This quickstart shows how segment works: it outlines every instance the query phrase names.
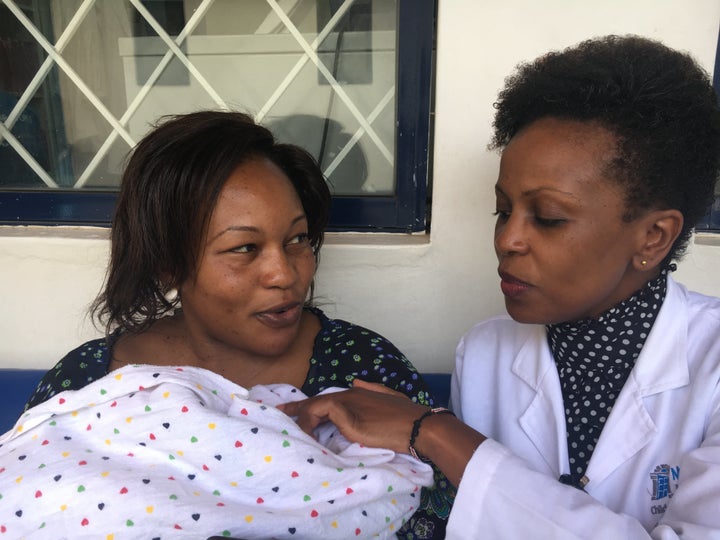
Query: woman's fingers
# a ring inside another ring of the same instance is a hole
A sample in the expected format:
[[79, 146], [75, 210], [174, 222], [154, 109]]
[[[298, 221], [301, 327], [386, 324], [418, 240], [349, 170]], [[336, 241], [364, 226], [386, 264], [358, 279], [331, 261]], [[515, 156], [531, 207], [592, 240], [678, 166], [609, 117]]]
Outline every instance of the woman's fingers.
[[347, 414], [342, 405], [331, 399], [322, 399], [325, 398], [331, 398], [333, 394], [326, 396], [321, 396], [300, 401], [284, 404], [279, 407], [282, 411], [291, 416], [297, 417], [296, 422], [300, 428], [308, 434], [312, 435], [315, 428], [319, 425], [326, 422], [331, 422], [335, 424], [339, 427], [339, 424], [346, 425], [348, 424]]

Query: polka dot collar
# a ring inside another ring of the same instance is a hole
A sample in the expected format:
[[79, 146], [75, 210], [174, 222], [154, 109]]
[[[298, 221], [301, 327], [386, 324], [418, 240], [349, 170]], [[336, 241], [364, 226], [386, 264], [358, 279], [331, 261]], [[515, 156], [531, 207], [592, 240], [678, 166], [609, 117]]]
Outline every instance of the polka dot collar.
[[668, 270], [663, 270], [658, 277], [650, 281], [640, 290], [627, 299], [597, 317], [570, 322], [547, 325], [548, 340], [559, 374], [565, 409], [570, 475], [566, 482], [581, 488], [589, 482], [585, 471], [607, 418], [646, 340], [666, 295]]

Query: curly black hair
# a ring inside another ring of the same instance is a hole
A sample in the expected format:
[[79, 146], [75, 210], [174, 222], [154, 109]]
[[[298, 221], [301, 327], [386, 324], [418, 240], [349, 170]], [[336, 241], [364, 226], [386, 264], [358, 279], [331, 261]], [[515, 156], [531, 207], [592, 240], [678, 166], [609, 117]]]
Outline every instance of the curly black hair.
[[685, 219], [682, 231], [663, 262], [666, 266], [683, 255], [696, 223], [707, 211], [713, 199], [714, 187], [720, 175], [720, 106], [708, 74], [687, 54], [670, 48], [656, 41], [638, 36], [618, 36], [612, 35], [588, 40], [566, 50], [550, 52], [531, 62], [520, 64], [514, 74], [508, 77], [495, 105], [494, 135], [489, 148], [502, 149], [522, 129], [540, 118], [549, 117], [595, 123], [613, 133], [617, 140], [616, 153], [608, 164], [610, 173], [622, 186], [626, 195], [627, 212], [624, 218], [629, 221], [646, 209], [678, 209]]
[[316, 160], [306, 151], [298, 146], [278, 143], [271, 132], [241, 112], [208, 110], [162, 118], [133, 150], [124, 172], [111, 231], [111, 257], [104, 288], [90, 309], [96, 321], [103, 323], [107, 333], [115, 326], [131, 332], [140, 332], [177, 307], [179, 299], [168, 299], [167, 294], [195, 274], [209, 220], [222, 187], [237, 167], [253, 159], [269, 159], [286, 174], [298, 194], [308, 221], [308, 235], [317, 262], [330, 214], [331, 194]]

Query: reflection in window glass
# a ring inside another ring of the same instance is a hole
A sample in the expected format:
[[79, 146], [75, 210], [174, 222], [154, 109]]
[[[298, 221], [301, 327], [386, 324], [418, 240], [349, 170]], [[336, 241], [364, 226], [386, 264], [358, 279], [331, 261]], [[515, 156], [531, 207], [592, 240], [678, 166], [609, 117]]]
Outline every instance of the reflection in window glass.
[[300, 144], [317, 157], [337, 195], [385, 195], [394, 193], [396, 42], [396, 0], [214, 0], [34, 0], [7, 0], [0, 8], [0, 167], [0, 188], [116, 189], [128, 151], [162, 115], [212, 108], [226, 108], [247, 111], [272, 129], [281, 140]]

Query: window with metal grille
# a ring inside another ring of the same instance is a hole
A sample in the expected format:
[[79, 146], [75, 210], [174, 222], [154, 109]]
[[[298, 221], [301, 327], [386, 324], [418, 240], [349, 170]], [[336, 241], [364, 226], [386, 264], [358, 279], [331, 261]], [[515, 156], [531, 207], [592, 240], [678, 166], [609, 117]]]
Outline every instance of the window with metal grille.
[[209, 108], [242, 110], [272, 129], [280, 140], [301, 145], [317, 157], [334, 194], [331, 230], [414, 232], [427, 229], [427, 217], [435, 0], [105, 0], [0, 0], [0, 224], [77, 224], [109, 226], [126, 155], [161, 116]]

